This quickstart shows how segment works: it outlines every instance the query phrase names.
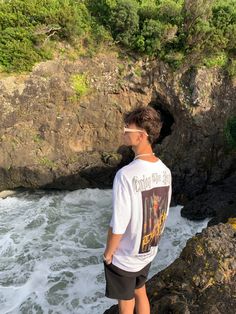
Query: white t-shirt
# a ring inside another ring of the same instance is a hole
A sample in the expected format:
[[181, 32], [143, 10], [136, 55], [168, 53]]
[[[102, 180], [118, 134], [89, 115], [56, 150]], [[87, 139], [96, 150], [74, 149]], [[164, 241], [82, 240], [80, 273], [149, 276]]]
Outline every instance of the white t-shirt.
[[153, 260], [157, 252], [158, 244], [165, 225], [165, 221], [169, 211], [171, 195], [171, 172], [160, 159], [155, 162], [151, 162], [138, 159], [132, 162], [118, 171], [115, 177], [113, 185], [113, 212], [110, 224], [113, 234], [123, 234], [118, 249], [114, 252], [112, 263], [116, 266], [126, 271], [135, 272], [140, 270]]

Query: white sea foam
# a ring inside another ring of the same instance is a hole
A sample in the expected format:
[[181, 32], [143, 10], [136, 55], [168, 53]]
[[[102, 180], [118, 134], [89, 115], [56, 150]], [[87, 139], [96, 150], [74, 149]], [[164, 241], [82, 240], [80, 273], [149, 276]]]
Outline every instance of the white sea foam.
[[[104, 250], [108, 225], [111, 217], [111, 190], [87, 189], [70, 192], [62, 192], [46, 193], [42, 192], [30, 193], [20, 193], [15, 196], [0, 200], [0, 313], [4, 314], [33, 313], [39, 314], [43, 313], [60, 314], [74, 313], [79, 314], [101, 314], [115, 302], [104, 297], [105, 283], [101, 256]], [[170, 213], [166, 224], [166, 228], [159, 247], [159, 252], [152, 265], [150, 276], [169, 265], [179, 254], [187, 239], [207, 225], [207, 221], [195, 223], [180, 217], [180, 206], [170, 209]]]

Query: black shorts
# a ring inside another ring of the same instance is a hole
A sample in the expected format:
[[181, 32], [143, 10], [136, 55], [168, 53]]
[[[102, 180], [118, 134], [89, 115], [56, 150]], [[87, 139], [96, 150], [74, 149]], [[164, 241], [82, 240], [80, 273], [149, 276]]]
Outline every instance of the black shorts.
[[105, 274], [106, 284], [106, 294], [105, 292], [106, 297], [113, 299], [122, 300], [130, 300], [134, 298], [134, 290], [140, 288], [145, 284], [151, 264], [150, 263], [138, 272], [128, 272], [123, 270], [112, 264], [106, 265], [108, 264], [104, 263]]

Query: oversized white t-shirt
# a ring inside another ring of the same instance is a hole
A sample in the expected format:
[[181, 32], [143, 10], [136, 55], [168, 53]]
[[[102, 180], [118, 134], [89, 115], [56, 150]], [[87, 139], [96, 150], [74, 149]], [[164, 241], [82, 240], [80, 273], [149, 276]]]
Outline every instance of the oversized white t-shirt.
[[171, 195], [171, 172], [160, 159], [155, 162], [151, 162], [139, 159], [133, 161], [118, 171], [115, 177], [113, 185], [113, 212], [110, 224], [113, 234], [123, 234], [118, 249], [114, 252], [112, 263], [116, 266], [126, 271], [135, 272], [140, 270], [153, 260], [157, 252], [159, 240], [164, 228], [166, 218], [168, 214], [169, 210]]

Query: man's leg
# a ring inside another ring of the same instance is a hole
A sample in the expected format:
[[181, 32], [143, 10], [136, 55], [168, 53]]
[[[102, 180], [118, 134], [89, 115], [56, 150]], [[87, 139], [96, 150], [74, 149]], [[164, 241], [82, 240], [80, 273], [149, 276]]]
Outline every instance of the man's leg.
[[135, 289], [135, 306], [136, 314], [150, 314], [150, 306], [148, 298], [146, 292], [146, 287], [144, 284], [141, 288], [137, 289]]
[[118, 300], [119, 312], [119, 314], [133, 314], [134, 312], [135, 299], [134, 298], [130, 300]]

